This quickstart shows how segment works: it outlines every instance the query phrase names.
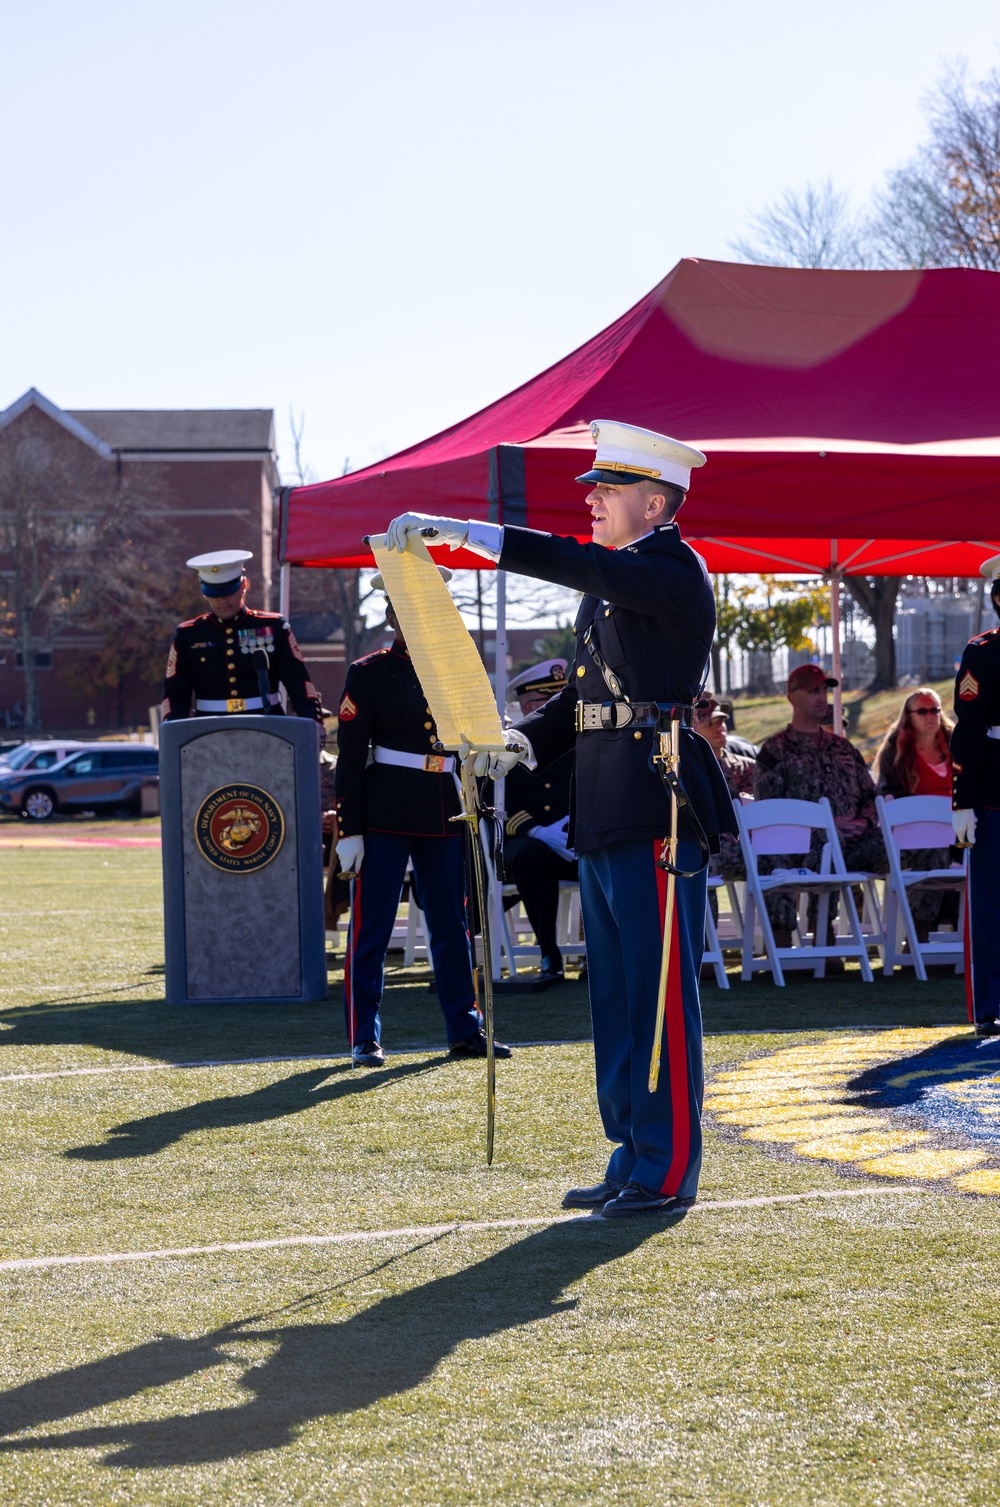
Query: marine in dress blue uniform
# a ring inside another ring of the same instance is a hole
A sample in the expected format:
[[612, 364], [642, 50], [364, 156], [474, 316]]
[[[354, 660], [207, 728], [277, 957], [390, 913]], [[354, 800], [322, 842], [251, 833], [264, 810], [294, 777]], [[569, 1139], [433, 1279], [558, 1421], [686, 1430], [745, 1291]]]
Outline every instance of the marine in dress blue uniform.
[[[179, 625], [169, 654], [164, 687], [163, 720], [260, 712], [281, 713], [279, 689], [283, 684], [296, 715], [322, 723], [322, 704], [291, 628], [281, 614], [247, 609], [244, 601], [249, 584], [244, 563], [253, 557], [250, 551], [233, 550], [197, 556], [186, 563], [198, 572], [202, 592], [211, 604], [212, 610]], [[268, 704], [265, 708], [261, 684], [262, 653], [267, 656]]]
[[[336, 788], [340, 839], [337, 850], [343, 869], [355, 873], [345, 975], [345, 1018], [355, 1063], [374, 1068], [383, 1062], [380, 1010], [384, 986], [384, 965], [408, 861], [412, 860], [415, 885], [428, 930], [430, 952], [450, 1050], [455, 1055], [485, 1055], [486, 1043], [475, 998], [468, 929], [463, 825], [451, 821], [460, 811], [453, 756], [440, 754], [437, 729], [390, 606], [386, 615], [397, 636], [393, 644], [351, 664], [340, 704]], [[499, 1055], [509, 1055], [509, 1049], [497, 1045]]]
[[[960, 841], [971, 842], [966, 913], [966, 983], [969, 1018], [978, 1035], [1000, 1035], [1000, 801], [1000, 627], [975, 636], [966, 647], [956, 676], [954, 709], [957, 721], [950, 742], [953, 776], [952, 802], [955, 831]], [[982, 565], [981, 574], [992, 580], [991, 597], [995, 611], [1000, 617], [1000, 555]]]
[[[433, 525], [444, 542], [494, 556], [503, 568], [581, 590], [584, 595], [575, 626], [578, 648], [568, 688], [516, 727], [529, 744], [528, 757], [542, 770], [571, 748], [575, 753], [573, 820], [569, 837], [579, 857], [594, 1033], [598, 1101], [607, 1137], [615, 1144], [602, 1184], [568, 1193], [566, 1205], [600, 1207], [611, 1217], [684, 1207], [695, 1197], [701, 1161], [702, 1037], [698, 984], [704, 937], [707, 850], [717, 851], [719, 833], [738, 831], [731, 799], [711, 747], [690, 729], [690, 711], [701, 690], [715, 627], [714, 596], [703, 561], [685, 544], [672, 517], [684, 498], [692, 469], [706, 459], [690, 446], [636, 427], [600, 420], [591, 427], [597, 446], [594, 469], [578, 479], [589, 484], [595, 543], [588, 544], [518, 528], [405, 515], [389, 526], [389, 545], [404, 548], [406, 533]], [[665, 1068], [652, 1095], [647, 1085], [654, 1034], [667, 887], [662, 860], [671, 817], [670, 798], [651, 760], [664, 715], [682, 719], [680, 776], [689, 804], [680, 815], [674, 926], [666, 999]], [[493, 768], [504, 769], [506, 755], [492, 756]]]

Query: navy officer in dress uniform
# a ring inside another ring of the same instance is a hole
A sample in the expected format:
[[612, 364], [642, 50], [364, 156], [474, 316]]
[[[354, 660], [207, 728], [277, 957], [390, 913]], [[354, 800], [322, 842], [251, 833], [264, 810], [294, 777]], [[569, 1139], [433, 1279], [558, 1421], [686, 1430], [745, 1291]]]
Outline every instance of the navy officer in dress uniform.
[[[702, 1038], [698, 983], [704, 940], [707, 860], [721, 833], [738, 831], [730, 797], [712, 749], [691, 730], [692, 711], [703, 686], [715, 625], [714, 596], [704, 563], [681, 539], [674, 516], [685, 498], [692, 470], [706, 458], [691, 446], [631, 425], [600, 420], [590, 427], [597, 446], [594, 468], [578, 479], [590, 487], [592, 544], [509, 526], [406, 514], [389, 525], [388, 546], [405, 549], [407, 534], [430, 526], [453, 549], [465, 545], [507, 569], [585, 592], [575, 627], [578, 645], [571, 680], [564, 691], [517, 725], [522, 749], [480, 758], [504, 774], [520, 759], [543, 770], [570, 749], [575, 750], [572, 844], [579, 855], [582, 906], [588, 950], [598, 1099], [606, 1134], [615, 1147], [602, 1180], [593, 1187], [569, 1190], [565, 1206], [601, 1208], [606, 1218], [682, 1209], [694, 1200], [701, 1162]], [[667, 884], [663, 861], [671, 820], [671, 797], [651, 757], [658, 745], [657, 729], [673, 719], [681, 723], [681, 795], [674, 928], [667, 978], [664, 1060], [655, 1094], [647, 1089], [660, 975]]]
[[[466, 906], [464, 824], [451, 821], [460, 811], [454, 756], [437, 753], [438, 733], [390, 602], [386, 601], [386, 618], [395, 635], [393, 644], [350, 665], [340, 706], [336, 784], [339, 831], [337, 854], [343, 872], [354, 876], [345, 976], [346, 1023], [354, 1064], [379, 1068], [385, 1061], [380, 1039], [384, 964], [409, 859], [426, 922], [439, 1001], [445, 1018], [450, 1053], [459, 1057], [485, 1057], [488, 1045], [475, 997]], [[509, 1058], [511, 1049], [496, 1042], [495, 1054]], [[374, 590], [384, 589], [380, 575], [372, 580]]]
[[[322, 734], [322, 706], [291, 627], [281, 614], [248, 609], [244, 603], [250, 583], [244, 569], [253, 552], [229, 549], [193, 557], [186, 564], [196, 571], [211, 610], [179, 625], [169, 655], [165, 681], [164, 721], [191, 717], [281, 711], [278, 687], [283, 684], [296, 715], [317, 721]], [[263, 703], [261, 676], [266, 663], [268, 706]]]
[[[966, 916], [966, 986], [969, 1017], [978, 1036], [1000, 1036], [1000, 763], [1000, 626], [971, 638], [963, 654], [956, 679], [954, 708], [957, 721], [951, 736], [953, 826], [959, 843], [970, 846]], [[983, 564], [980, 572], [991, 581], [991, 599], [995, 611], [1000, 617], [1000, 554]]]
[[[505, 808], [503, 860], [505, 879], [516, 886], [542, 954], [538, 981], [555, 984], [564, 978], [562, 956], [556, 939], [560, 881], [578, 879], [578, 865], [568, 837], [573, 754], [569, 751], [542, 772], [532, 771], [522, 762], [514, 766], [505, 780]], [[565, 689], [567, 682], [567, 660], [556, 657], [525, 670], [511, 680], [509, 688], [516, 696], [525, 717]]]

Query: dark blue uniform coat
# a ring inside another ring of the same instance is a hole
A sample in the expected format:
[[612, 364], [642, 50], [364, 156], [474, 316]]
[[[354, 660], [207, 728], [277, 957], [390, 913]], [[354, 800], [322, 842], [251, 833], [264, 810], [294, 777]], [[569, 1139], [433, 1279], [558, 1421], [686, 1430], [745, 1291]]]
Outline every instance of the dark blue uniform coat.
[[[715, 629], [714, 597], [703, 561], [681, 539], [676, 524], [669, 524], [619, 551], [506, 526], [499, 566], [584, 591], [575, 629], [578, 645], [569, 686], [521, 723], [542, 768], [575, 746], [573, 843], [578, 853], [594, 1027], [598, 1100], [607, 1137], [617, 1144], [605, 1174], [612, 1184], [633, 1180], [669, 1196], [691, 1199], [696, 1191], [701, 1159], [702, 1037], [698, 985], [705, 926], [706, 873], [677, 881], [666, 1003], [666, 1026], [658, 1090], [650, 1095], [647, 1084], [654, 1029], [666, 900], [665, 873], [656, 863], [670, 824], [670, 806], [659, 775], [649, 765], [654, 733], [630, 728], [574, 733], [575, 701], [606, 702], [612, 695], [582, 641], [591, 623], [597, 649], [633, 701], [694, 702], [701, 688]], [[681, 732], [681, 777], [700, 821], [716, 846], [719, 832], [738, 830], [729, 794], [710, 744], [688, 730]], [[703, 858], [689, 828], [680, 828], [679, 867], [696, 869]]]
[[1000, 740], [987, 736], [990, 727], [1000, 727], [1000, 627], [972, 638], [965, 649], [956, 678], [954, 707], [957, 720], [950, 741], [953, 776], [953, 808], [975, 810], [977, 821], [975, 842], [969, 854], [966, 942], [966, 988], [970, 1021], [987, 1021], [1000, 1017]]
[[260, 690], [255, 650], [262, 648], [268, 657], [269, 691], [276, 692], [283, 683], [296, 715], [320, 721], [322, 716], [320, 699], [290, 626], [281, 614], [245, 609], [234, 619], [223, 622], [212, 611], [180, 624], [169, 655], [164, 688], [164, 722], [194, 716], [196, 699], [221, 701], [236, 698], [259, 698]]

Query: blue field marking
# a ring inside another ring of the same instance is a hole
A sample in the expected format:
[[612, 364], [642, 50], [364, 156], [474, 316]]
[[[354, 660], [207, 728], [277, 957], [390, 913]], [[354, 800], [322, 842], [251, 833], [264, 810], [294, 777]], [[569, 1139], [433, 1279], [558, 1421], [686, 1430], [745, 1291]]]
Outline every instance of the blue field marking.
[[849, 1084], [851, 1091], [863, 1090], [865, 1106], [901, 1110], [920, 1119], [929, 1130], [1000, 1147], [1000, 1038], [976, 1039], [964, 1032], [914, 1054], [900, 1058], [863, 1073]]

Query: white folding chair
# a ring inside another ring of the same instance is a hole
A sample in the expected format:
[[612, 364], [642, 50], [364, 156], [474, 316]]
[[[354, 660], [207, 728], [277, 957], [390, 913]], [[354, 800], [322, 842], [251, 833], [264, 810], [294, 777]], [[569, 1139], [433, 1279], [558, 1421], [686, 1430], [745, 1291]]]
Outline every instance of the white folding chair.
[[[884, 976], [891, 977], [896, 966], [912, 966], [919, 980], [927, 981], [926, 963], [954, 963], [956, 975], [964, 972], [964, 913], [966, 901], [966, 857], [961, 865], [928, 870], [903, 869], [902, 854], [912, 849], [949, 848], [954, 841], [950, 802], [945, 795], [923, 795], [887, 800], [880, 796], [875, 800], [889, 865], [883, 928], [885, 939]], [[926, 942], [919, 941], [910, 903], [910, 892], [918, 886], [922, 889], [956, 890], [960, 893], [958, 925], [954, 933], [933, 932]]]
[[[481, 822], [479, 832], [484, 855], [489, 896], [489, 918], [495, 979], [499, 979], [504, 966], [512, 977], [517, 974], [517, 960], [541, 960], [541, 950], [536, 938], [530, 942], [524, 939], [535, 936], [520, 899], [515, 907], [501, 910], [500, 934], [497, 936], [495, 893], [497, 883], [495, 867], [491, 853], [487, 822]], [[586, 959], [586, 944], [582, 930], [579, 881], [574, 878], [559, 881], [559, 899], [556, 927], [557, 944], [563, 957]], [[503, 884], [501, 893], [506, 898], [516, 895], [518, 890], [514, 884]]]
[[[875, 875], [846, 870], [829, 799], [823, 797], [817, 802], [783, 799], [757, 801], [737, 808], [741, 830], [740, 838], [747, 874], [746, 902], [742, 956], [742, 979], [747, 982], [755, 971], [769, 970], [777, 986], [783, 986], [785, 969], [809, 968], [817, 979], [824, 977], [828, 957], [858, 958], [863, 981], [874, 981], [851, 887], [872, 885]], [[789, 894], [797, 901], [801, 895], [818, 894], [817, 915], [812, 941], [807, 943], [800, 919], [795, 929], [799, 937], [799, 946], [777, 948], [764, 897], [777, 893]], [[757, 862], [761, 855], [795, 855], [809, 852], [813, 831], [821, 832], [824, 842], [819, 873], [802, 868], [779, 870], [770, 874], [761, 874]], [[842, 917], [846, 919], [849, 934], [837, 936], [831, 944], [826, 943], [830, 898], [839, 894]], [[753, 956], [755, 930], [759, 925], [765, 956]]]
[[[705, 935], [705, 944], [702, 961], [702, 967], [709, 965], [713, 968], [717, 986], [722, 989], [730, 988], [716, 925], [709, 902], [706, 896]], [[725, 882], [720, 876], [710, 876], [708, 880], [708, 889], [717, 891], [723, 887]]]

